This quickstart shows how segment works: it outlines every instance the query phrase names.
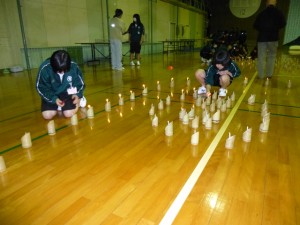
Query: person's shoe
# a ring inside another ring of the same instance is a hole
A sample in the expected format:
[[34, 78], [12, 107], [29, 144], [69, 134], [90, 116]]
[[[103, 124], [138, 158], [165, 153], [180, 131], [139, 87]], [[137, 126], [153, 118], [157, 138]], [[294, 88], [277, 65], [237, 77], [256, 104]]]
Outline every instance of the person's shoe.
[[140, 66], [140, 61], [137, 61], [136, 64], [138, 66]]
[[199, 95], [206, 94], [206, 88], [204, 86], [200, 86], [202, 87], [199, 87], [198, 92]]
[[227, 94], [227, 90], [223, 88], [220, 88], [219, 91], [219, 96], [221, 97], [225, 97]]
[[132, 60], [130, 63], [131, 66], [135, 66], [135, 64]]
[[80, 99], [80, 103], [79, 104], [81, 108], [84, 108], [86, 106], [87, 102], [86, 98], [84, 96]]
[[123, 67], [115, 69], [118, 71], [122, 71], [126, 69]]

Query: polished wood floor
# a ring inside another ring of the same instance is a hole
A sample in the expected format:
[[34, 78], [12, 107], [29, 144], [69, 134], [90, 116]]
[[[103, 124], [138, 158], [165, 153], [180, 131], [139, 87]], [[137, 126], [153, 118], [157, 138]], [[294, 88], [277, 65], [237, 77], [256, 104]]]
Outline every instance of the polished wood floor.
[[[197, 68], [206, 68], [200, 62], [198, 52], [147, 56], [143, 56], [141, 67], [128, 67], [128, 57], [124, 58], [126, 69], [122, 72], [111, 71], [108, 61], [102, 61], [99, 66], [82, 68], [85, 76], [86, 86], [85, 96], [88, 100], [88, 104], [94, 107], [95, 117], [91, 119], [86, 118], [86, 109], [78, 110], [78, 125], [74, 126], [70, 124], [70, 120], [59, 116], [55, 118], [56, 135], [49, 136], [47, 132], [47, 121], [42, 119], [40, 111], [40, 100], [35, 90], [36, 70], [13, 74], [0, 75], [0, 154], [3, 158], [7, 167], [5, 171], [0, 173], [0, 224], [6, 225], [47, 224], [179, 224], [230, 225], [237, 224], [250, 225], [261, 224], [284, 225], [300, 224], [300, 88], [300, 56], [291, 56], [280, 51], [275, 74], [267, 86], [263, 80], [256, 80], [255, 65], [249, 60], [238, 62], [243, 74], [228, 88], [228, 96], [236, 95], [235, 100], [230, 108], [221, 113], [220, 123], [212, 125], [212, 129], [206, 129], [202, 122], [203, 109], [195, 105], [192, 88], [200, 86], [195, 80], [194, 73]], [[198, 146], [191, 145], [191, 136], [194, 132], [190, 124], [185, 126], [179, 119], [179, 113], [182, 107], [189, 111], [193, 106], [200, 119], [199, 133], [200, 137]], [[266, 100], [271, 114], [269, 131], [264, 134], [258, 130], [262, 121], [261, 107]], [[32, 147], [26, 149], [22, 148], [20, 139], [26, 131], [31, 133]], [[149, 112], [152, 103], [155, 107], [155, 111], [159, 121], [158, 127], [152, 127]], [[166, 138], [164, 129], [168, 121], [174, 121], [174, 135]], [[158, 110], [159, 97], [164, 101], [169, 94], [172, 100], [171, 105]], [[248, 143], [243, 141], [242, 136], [247, 127], [252, 128], [252, 141]], [[233, 149], [224, 148], [229, 133], [236, 136]], [[112, 102], [112, 112], [107, 112], [103, 109], [107, 98]], [[119, 92], [124, 96], [125, 103], [122, 107], [118, 105]], [[248, 99], [254, 93], [256, 97], [254, 105], [248, 105]], [[129, 101], [130, 91], [135, 91], [136, 101]], [[148, 94], [142, 97], [143, 83], [148, 89]], [[170, 78], [174, 78], [175, 88], [170, 88]], [[185, 100], [179, 100], [183, 89], [186, 94]], [[161, 85], [161, 91], [157, 92], [157, 80]], [[187, 86], [186, 77], [190, 77], [191, 85]], [[242, 84], [246, 76], [249, 81], [247, 85]], [[286, 88], [289, 80], [292, 84], [291, 88]], [[169, 65], [174, 66], [173, 70], [167, 70]]]

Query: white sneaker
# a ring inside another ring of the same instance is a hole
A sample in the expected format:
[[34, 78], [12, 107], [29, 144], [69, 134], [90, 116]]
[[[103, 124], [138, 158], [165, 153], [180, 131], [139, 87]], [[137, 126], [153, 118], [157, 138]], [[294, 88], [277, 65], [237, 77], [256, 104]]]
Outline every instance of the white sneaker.
[[202, 87], [199, 87], [198, 92], [199, 95], [206, 94], [206, 88], [204, 86], [200, 86]]
[[80, 99], [80, 103], [79, 104], [81, 108], [84, 108], [86, 106], [87, 102], [86, 98], [84, 96]]
[[118, 71], [122, 71], [126, 69], [123, 67], [115, 69]]
[[130, 63], [131, 66], [135, 66], [135, 64], [132, 60]]
[[227, 94], [227, 89], [221, 88], [219, 90], [219, 96], [221, 97], [225, 97]]
[[136, 63], [137, 66], [140, 66], [140, 62], [138, 60]]

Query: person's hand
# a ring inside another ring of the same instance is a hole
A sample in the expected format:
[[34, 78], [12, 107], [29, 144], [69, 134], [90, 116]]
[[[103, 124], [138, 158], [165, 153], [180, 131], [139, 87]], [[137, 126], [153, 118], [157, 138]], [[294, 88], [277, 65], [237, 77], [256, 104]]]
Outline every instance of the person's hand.
[[78, 105], [79, 105], [80, 100], [78, 96], [76, 95], [72, 95], [73, 103], [73, 104]]
[[208, 97], [210, 97], [211, 96], [211, 92], [207, 92], [206, 95]]
[[63, 107], [65, 103], [63, 102], [65, 101], [63, 101], [58, 98], [56, 100], [56, 104], [61, 107]]

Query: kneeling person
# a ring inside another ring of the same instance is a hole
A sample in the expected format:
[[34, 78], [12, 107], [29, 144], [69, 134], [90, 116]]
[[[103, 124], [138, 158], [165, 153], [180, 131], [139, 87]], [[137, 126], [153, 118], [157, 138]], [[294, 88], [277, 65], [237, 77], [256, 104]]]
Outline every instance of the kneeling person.
[[206, 94], [208, 97], [210, 94], [211, 86], [217, 86], [221, 87], [219, 90], [219, 97], [225, 97], [227, 93], [227, 87], [232, 83], [233, 79], [239, 76], [241, 72], [238, 66], [235, 62], [231, 60], [229, 53], [225, 50], [221, 49], [216, 52], [214, 56], [211, 64], [206, 71], [202, 69], [198, 69], [195, 73], [196, 79], [200, 82], [201, 86], [198, 90], [198, 95]]
[[43, 62], [40, 67], [37, 77], [36, 84], [36, 88], [38, 92], [41, 97], [42, 102], [41, 107], [42, 114], [45, 119], [51, 119], [57, 114], [57, 110], [62, 110], [64, 117], [71, 117], [77, 112], [80, 101], [80, 99], [85, 100], [83, 96], [83, 92], [85, 85], [83, 79], [82, 73], [78, 66], [75, 62], [71, 61], [70, 55], [66, 51], [62, 50], [58, 50], [53, 53], [51, 57]]

